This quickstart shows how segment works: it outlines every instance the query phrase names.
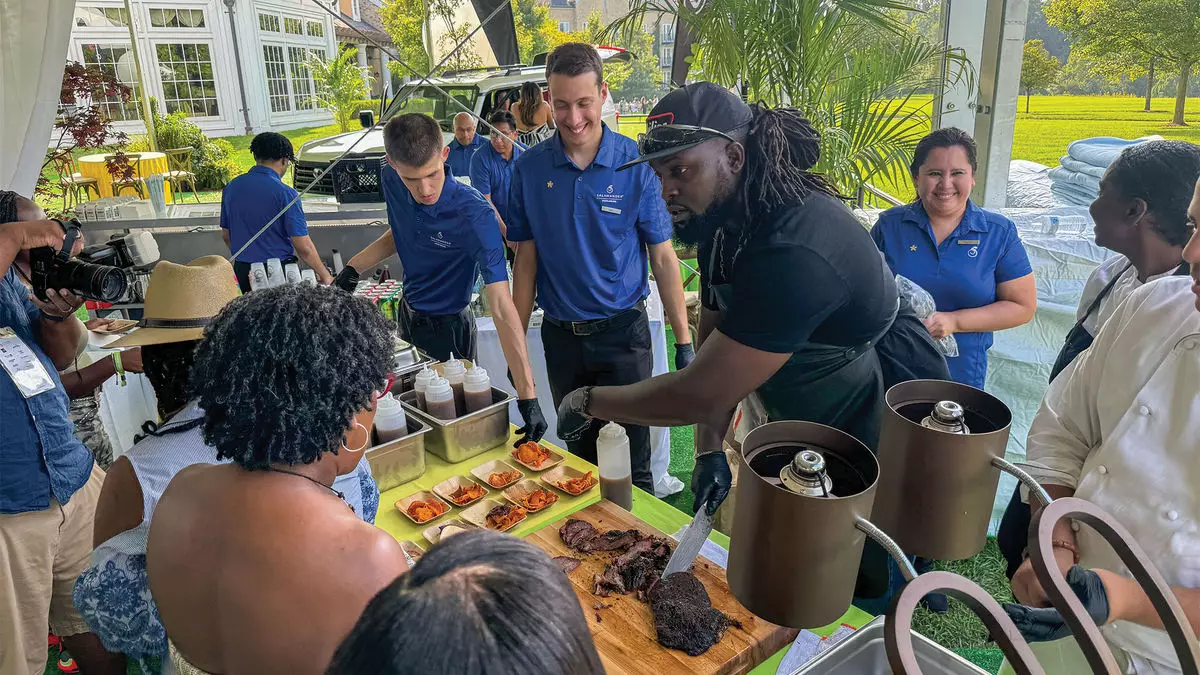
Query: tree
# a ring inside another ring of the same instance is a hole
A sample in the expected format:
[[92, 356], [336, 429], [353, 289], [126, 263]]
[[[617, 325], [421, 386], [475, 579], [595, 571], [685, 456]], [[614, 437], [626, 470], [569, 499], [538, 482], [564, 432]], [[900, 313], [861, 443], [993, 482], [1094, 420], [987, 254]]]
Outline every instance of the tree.
[[531, 63], [535, 55], [550, 51], [550, 37], [551, 31], [558, 33], [557, 28], [550, 19], [548, 4], [534, 0], [512, 0], [514, 21], [520, 56], [523, 63]]
[[[619, 45], [633, 52], [635, 58], [627, 66], [628, 73], [618, 86], [613, 85], [610, 78], [610, 90], [613, 98], [631, 99], [644, 97], [653, 98], [662, 94], [663, 74], [658, 58], [654, 50], [655, 40], [653, 33], [642, 32], [632, 44]], [[605, 69], [607, 75], [615, 64], [606, 64]]]
[[1054, 83], [1061, 65], [1044, 47], [1041, 40], [1031, 40], [1026, 42], [1024, 46], [1022, 68], [1020, 78], [1020, 88], [1025, 92], [1026, 98], [1025, 112], [1029, 114], [1030, 97], [1033, 90], [1043, 91], [1047, 89]]
[[[430, 56], [427, 50], [424, 32], [427, 21], [424, 0], [386, 0], [379, 12], [380, 19], [396, 47], [399, 57], [422, 75], [429, 71], [431, 64]], [[400, 77], [406, 77], [414, 74], [393, 60], [388, 66]]]
[[641, 31], [646, 16], [681, 17], [697, 36], [691, 63], [708, 79], [730, 87], [741, 83], [749, 100], [797, 107], [821, 134], [821, 155], [815, 168], [845, 194], [853, 194], [870, 180], [886, 177], [897, 183], [907, 179], [907, 169], [917, 142], [927, 133], [931, 123], [931, 105], [918, 103], [913, 97], [942, 86], [938, 68], [943, 61], [947, 63], [949, 86], [974, 86], [973, 70], [961, 50], [951, 49], [909, 31], [885, 10], [896, 8], [916, 9], [916, 4], [894, 0], [709, 0], [700, 12], [673, 0], [633, 0], [629, 13], [609, 27], [616, 35]]
[[342, 133], [350, 130], [351, 122], [357, 114], [361, 100], [369, 97], [370, 76], [364, 73], [357, 65], [357, 48], [345, 48], [340, 51], [335, 58], [327, 60], [312, 56], [307, 64], [311, 70], [316, 87], [315, 97], [318, 104], [331, 110]]
[[434, 62], [440, 62], [445, 58], [445, 69], [450, 70], [462, 70], [481, 67], [482, 59], [469, 42], [458, 47], [471, 34], [473, 27], [469, 21], [459, 21], [458, 14], [466, 0], [432, 0], [429, 4], [430, 18], [437, 17], [445, 26], [445, 30], [437, 42], [442, 51]]
[[1152, 58], [1156, 67], [1170, 67], [1177, 71], [1175, 106], [1172, 125], [1186, 125], [1184, 114], [1191, 70], [1200, 58], [1200, 42], [1195, 39], [1200, 23], [1200, 0], [1050, 0], [1044, 11], [1048, 23], [1066, 32], [1074, 42], [1073, 49], [1084, 49], [1086, 55], [1099, 61], [1116, 60], [1148, 64]]

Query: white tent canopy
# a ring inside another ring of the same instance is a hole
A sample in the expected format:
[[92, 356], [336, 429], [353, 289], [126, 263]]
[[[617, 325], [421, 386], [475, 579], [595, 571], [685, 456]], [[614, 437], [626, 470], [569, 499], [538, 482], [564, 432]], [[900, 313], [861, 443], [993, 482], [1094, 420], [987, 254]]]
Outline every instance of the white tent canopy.
[[31, 195], [45, 157], [56, 114], [75, 4], [75, 0], [0, 0], [0, 130], [0, 188]]

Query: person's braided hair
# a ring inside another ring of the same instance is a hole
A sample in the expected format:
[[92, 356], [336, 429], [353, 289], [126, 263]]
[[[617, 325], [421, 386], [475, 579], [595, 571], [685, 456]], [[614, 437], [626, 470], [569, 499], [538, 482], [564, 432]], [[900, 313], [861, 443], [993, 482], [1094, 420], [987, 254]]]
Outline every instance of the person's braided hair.
[[150, 382], [156, 396], [159, 415], [163, 419], [186, 405], [189, 399], [190, 375], [194, 359], [194, 353], [199, 341], [190, 340], [180, 342], [142, 346], [141, 350], [144, 374]]
[[372, 303], [333, 287], [299, 284], [259, 290], [231, 301], [206, 329], [204, 341], [197, 347], [191, 379], [193, 395], [205, 411], [204, 436], [206, 443], [216, 448], [218, 459], [229, 458], [247, 470], [261, 470], [276, 462], [294, 465], [311, 463], [327, 452], [337, 452], [355, 414], [370, 407], [374, 391], [382, 391], [391, 368], [394, 343], [388, 322]]
[[821, 176], [810, 171], [820, 158], [821, 135], [798, 110], [790, 108], [768, 108], [764, 103], [752, 104], [753, 118], [745, 137], [746, 161], [740, 187], [740, 197], [746, 223], [753, 223], [757, 218], [791, 205], [802, 204], [809, 194], [815, 191], [837, 196], [836, 190]]
[[0, 224], [6, 223], [15, 222], [19, 219], [18, 212], [18, 203], [20, 196], [18, 193], [6, 190], [0, 190]]

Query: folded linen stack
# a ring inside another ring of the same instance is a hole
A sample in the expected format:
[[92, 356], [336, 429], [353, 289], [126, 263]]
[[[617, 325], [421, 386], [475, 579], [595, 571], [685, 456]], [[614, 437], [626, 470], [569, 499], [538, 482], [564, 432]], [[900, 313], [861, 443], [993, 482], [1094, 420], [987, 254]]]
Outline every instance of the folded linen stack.
[[1154, 140], [1163, 140], [1161, 136], [1155, 135], [1132, 140], [1128, 140], [1112, 137], [1099, 137], [1077, 140], [1068, 145], [1068, 154], [1060, 159], [1060, 166], [1051, 169], [1048, 174], [1051, 180], [1051, 193], [1063, 204], [1087, 206], [1098, 197], [1100, 180], [1107, 168], [1125, 148]]

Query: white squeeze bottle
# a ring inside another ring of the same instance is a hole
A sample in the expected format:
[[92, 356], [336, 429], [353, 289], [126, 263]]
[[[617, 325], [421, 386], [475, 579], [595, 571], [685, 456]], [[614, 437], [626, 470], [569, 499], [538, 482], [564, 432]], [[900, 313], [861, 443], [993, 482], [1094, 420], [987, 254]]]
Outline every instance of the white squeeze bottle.
[[417, 403], [417, 407], [422, 410], [428, 411], [425, 393], [429, 384], [437, 375], [435, 371], [429, 369], [427, 363], [421, 370], [416, 373], [414, 384], [414, 390], [416, 394]]
[[601, 497], [627, 510], [632, 510], [632, 489], [630, 445], [625, 429], [618, 424], [608, 423], [600, 430], [596, 444], [600, 481]]
[[281, 260], [278, 258], [270, 258], [266, 263], [268, 286], [273, 287], [284, 285], [286, 281]]
[[270, 286], [264, 264], [260, 262], [251, 263], [249, 274], [249, 280], [252, 291], [259, 290]]
[[463, 389], [464, 385], [466, 370], [464, 365], [461, 360], [455, 358], [451, 352], [450, 359], [443, 364], [443, 368], [442, 375], [449, 383], [453, 390], [456, 409], [465, 413], [466, 409]]
[[463, 387], [463, 395], [465, 406], [463, 414], [469, 414], [487, 407], [493, 402], [492, 396], [490, 378], [486, 370], [478, 366], [474, 366], [465, 372]]
[[444, 420], [451, 420], [458, 417], [454, 401], [454, 393], [448, 381], [442, 377], [435, 376], [429, 383], [425, 391], [426, 405], [427, 412], [434, 417]]
[[301, 282], [301, 273], [297, 263], [288, 263], [284, 268], [285, 279], [287, 284], [297, 284]]
[[400, 402], [389, 392], [377, 400], [374, 426], [380, 445], [407, 435], [407, 423], [405, 414]]

